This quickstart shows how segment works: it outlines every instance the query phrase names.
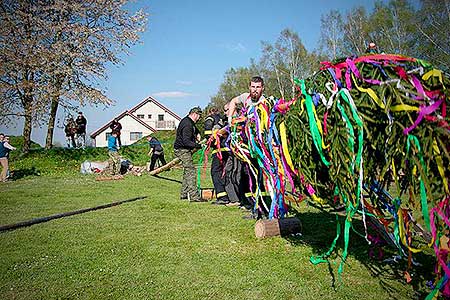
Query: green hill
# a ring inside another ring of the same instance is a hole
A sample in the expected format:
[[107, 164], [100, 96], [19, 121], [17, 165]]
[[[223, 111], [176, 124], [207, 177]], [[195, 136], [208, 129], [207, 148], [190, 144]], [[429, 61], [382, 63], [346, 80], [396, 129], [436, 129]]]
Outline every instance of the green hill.
[[[14, 173], [16, 178], [30, 175], [47, 174], [60, 174], [75, 173], [79, 172], [81, 163], [87, 160], [92, 161], [104, 161], [108, 160], [107, 148], [94, 148], [90, 147], [85, 149], [54, 148], [49, 150], [42, 148], [39, 144], [32, 142], [31, 151], [27, 154], [22, 154], [23, 138], [19, 136], [17, 137], [11, 137], [11, 144], [18, 149], [10, 153], [10, 168]], [[149, 150], [146, 137], [132, 145], [123, 147], [118, 151], [122, 157], [129, 160], [135, 165], [144, 165], [150, 160], [147, 154]], [[175, 131], [160, 131], [154, 134], [160, 141], [164, 147], [166, 160], [169, 161], [173, 159], [173, 144], [175, 136]]]

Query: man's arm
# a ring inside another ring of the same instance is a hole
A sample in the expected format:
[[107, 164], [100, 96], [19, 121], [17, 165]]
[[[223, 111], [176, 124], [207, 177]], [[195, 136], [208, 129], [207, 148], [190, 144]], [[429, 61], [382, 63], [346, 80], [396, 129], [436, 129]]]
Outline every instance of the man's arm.
[[16, 150], [16, 148], [11, 145], [7, 142], [5, 141], [3, 145], [4, 145], [4, 147], [10, 150]]
[[241, 102], [245, 101], [245, 99], [247, 99], [250, 94], [247, 92], [248, 93], [244, 93], [232, 99], [229, 103], [228, 111], [227, 115], [228, 119], [228, 123], [231, 124], [232, 117], [237, 114], [237, 112], [236, 108], [238, 103]]
[[236, 106], [239, 101], [239, 97], [234, 97], [229, 103], [227, 115], [228, 119], [228, 123], [231, 124], [231, 119], [236, 113]]

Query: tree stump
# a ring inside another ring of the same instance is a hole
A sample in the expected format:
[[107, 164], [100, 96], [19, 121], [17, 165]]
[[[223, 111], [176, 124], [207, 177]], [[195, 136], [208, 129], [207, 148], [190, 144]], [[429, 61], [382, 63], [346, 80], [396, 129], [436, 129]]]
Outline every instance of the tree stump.
[[205, 188], [207, 189], [201, 189], [201, 196], [203, 199], [212, 200], [214, 197], [215, 199], [215, 190], [210, 188]]
[[301, 223], [299, 219], [295, 217], [280, 219], [262, 220], [258, 220], [255, 225], [255, 233], [256, 237], [261, 238], [276, 236], [280, 235], [285, 236], [290, 234], [297, 233], [301, 232], [302, 227]]

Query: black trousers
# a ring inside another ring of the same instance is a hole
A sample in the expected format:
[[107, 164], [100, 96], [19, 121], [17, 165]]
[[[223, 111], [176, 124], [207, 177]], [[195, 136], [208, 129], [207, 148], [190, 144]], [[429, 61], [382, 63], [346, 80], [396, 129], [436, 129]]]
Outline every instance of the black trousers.
[[164, 156], [164, 153], [158, 154], [153, 153], [151, 157], [150, 171], [154, 170], [155, 165], [158, 160], [161, 162], [161, 166], [164, 166], [166, 163]]
[[216, 193], [217, 199], [223, 200], [228, 200], [228, 196], [225, 188], [226, 184], [226, 177], [224, 172], [226, 163], [229, 156], [229, 152], [225, 151], [221, 152], [222, 158], [222, 164], [219, 158], [218, 153], [214, 153], [212, 156], [211, 169], [211, 175], [214, 186]]

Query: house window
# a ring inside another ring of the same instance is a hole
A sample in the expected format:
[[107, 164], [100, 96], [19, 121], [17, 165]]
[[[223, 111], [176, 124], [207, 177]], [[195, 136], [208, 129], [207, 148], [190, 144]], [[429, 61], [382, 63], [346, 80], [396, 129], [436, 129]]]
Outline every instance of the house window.
[[130, 140], [132, 141], [136, 141], [142, 138], [142, 132], [130, 132]]
[[107, 132], [109, 133], [106, 133], [106, 141], [108, 141], [109, 137], [113, 134], [111, 132]]
[[152, 115], [150, 114], [148, 114], [148, 119], [151, 119], [152, 117]]
[[159, 114], [158, 117], [158, 121], [164, 121], [164, 115], [163, 114]]
[[137, 114], [137, 117], [140, 119], [144, 119], [144, 114]]

